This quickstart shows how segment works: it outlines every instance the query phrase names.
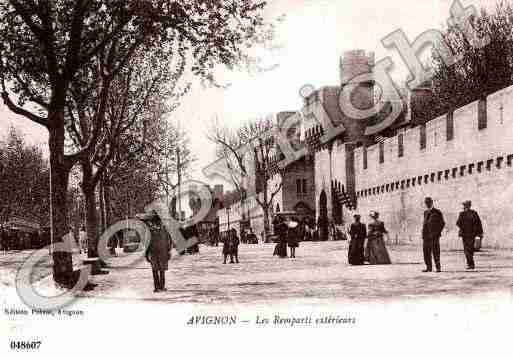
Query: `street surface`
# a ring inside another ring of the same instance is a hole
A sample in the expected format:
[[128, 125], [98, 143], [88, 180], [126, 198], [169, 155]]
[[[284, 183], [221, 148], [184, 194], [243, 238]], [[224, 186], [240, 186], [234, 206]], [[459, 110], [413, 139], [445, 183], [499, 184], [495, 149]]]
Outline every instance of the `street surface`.
[[[296, 259], [272, 257], [274, 244], [240, 245], [239, 250], [240, 264], [222, 264], [221, 247], [202, 246], [199, 255], [176, 256], [174, 251], [166, 276], [167, 292], [153, 293], [152, 273], [149, 264], [142, 260], [140, 252], [132, 255], [121, 254], [110, 261], [109, 275], [91, 277], [91, 282], [98, 284], [94, 291], [84, 292], [82, 296], [109, 299], [136, 300], [147, 300], [173, 303], [252, 304], [278, 302], [287, 300], [313, 303], [325, 301], [362, 302], [391, 299], [424, 298], [446, 296], [467, 297], [473, 295], [500, 292], [510, 296], [513, 284], [513, 255], [511, 251], [486, 249], [476, 255], [477, 270], [471, 272], [465, 271], [463, 251], [442, 251], [442, 273], [421, 273], [423, 266], [421, 248], [410, 246], [388, 246], [393, 265], [366, 266], [350, 266], [347, 262], [347, 242], [330, 242], [318, 243], [306, 242], [299, 246]], [[5, 286], [12, 286], [16, 270], [27, 252], [12, 252], [0, 255], [0, 281]], [[50, 266], [46, 262], [37, 272], [49, 274]], [[80, 259], [75, 255], [75, 264]]]

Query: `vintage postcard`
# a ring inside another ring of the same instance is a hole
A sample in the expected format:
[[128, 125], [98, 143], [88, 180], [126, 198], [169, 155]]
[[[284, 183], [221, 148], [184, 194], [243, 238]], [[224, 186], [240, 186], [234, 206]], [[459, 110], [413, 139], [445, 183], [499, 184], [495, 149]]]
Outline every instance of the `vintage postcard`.
[[513, 304], [513, 0], [267, 0], [0, 0], [0, 353], [2, 358], [158, 357], [363, 357], [430, 358], [437, 355], [469, 358], [508, 357]]

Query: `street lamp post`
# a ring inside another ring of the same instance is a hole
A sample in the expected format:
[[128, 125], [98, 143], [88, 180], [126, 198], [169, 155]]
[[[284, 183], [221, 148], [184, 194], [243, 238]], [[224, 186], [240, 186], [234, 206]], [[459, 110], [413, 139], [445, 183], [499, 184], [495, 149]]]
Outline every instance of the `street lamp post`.
[[228, 225], [228, 231], [230, 228], [230, 207], [227, 207], [226, 209], [227, 213]]

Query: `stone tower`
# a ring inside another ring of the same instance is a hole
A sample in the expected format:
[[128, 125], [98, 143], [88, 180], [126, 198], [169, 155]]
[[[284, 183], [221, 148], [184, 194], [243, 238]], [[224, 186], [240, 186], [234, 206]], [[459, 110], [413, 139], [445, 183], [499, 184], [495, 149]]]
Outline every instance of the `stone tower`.
[[[375, 104], [374, 90], [375, 82], [373, 78], [370, 81], [360, 82], [356, 77], [363, 74], [372, 73], [375, 62], [374, 53], [358, 49], [356, 50], [346, 51], [341, 58], [340, 63], [340, 74], [341, 88], [350, 84], [357, 85], [351, 94], [352, 107], [364, 110], [371, 108]], [[344, 115], [344, 125], [346, 129], [345, 140], [345, 158], [344, 162], [346, 179], [345, 188], [347, 194], [355, 208], [357, 205], [355, 191], [355, 174], [354, 151], [358, 142], [367, 142], [364, 136], [366, 126], [374, 119], [352, 119]], [[338, 104], [343, 107], [344, 103]]]
[[[340, 60], [340, 79], [342, 88], [350, 84], [356, 84], [357, 86], [353, 91], [351, 95], [352, 106], [363, 110], [368, 109], [374, 105], [374, 88], [375, 84], [374, 80], [363, 82], [358, 82], [355, 78], [359, 75], [368, 73], [372, 73], [375, 62], [375, 57], [374, 52], [367, 52], [364, 50], [358, 49], [344, 52]], [[367, 121], [363, 120], [358, 121], [345, 117], [344, 125], [347, 130], [347, 135], [346, 139], [350, 141], [360, 140], [365, 130]], [[339, 106], [344, 107], [343, 102]]]
[[[354, 78], [359, 75], [367, 73], [372, 73], [375, 62], [375, 57], [374, 52], [365, 52], [365, 50], [357, 49], [355, 50], [345, 51], [340, 60], [340, 77], [341, 85], [343, 86], [350, 83], [354, 83]], [[360, 105], [367, 107], [373, 103], [374, 95], [374, 81], [361, 83], [362, 90], [365, 89], [367, 98], [362, 97], [362, 102]], [[365, 100], [370, 101], [372, 102], [365, 102]], [[355, 105], [359, 105], [356, 102]]]

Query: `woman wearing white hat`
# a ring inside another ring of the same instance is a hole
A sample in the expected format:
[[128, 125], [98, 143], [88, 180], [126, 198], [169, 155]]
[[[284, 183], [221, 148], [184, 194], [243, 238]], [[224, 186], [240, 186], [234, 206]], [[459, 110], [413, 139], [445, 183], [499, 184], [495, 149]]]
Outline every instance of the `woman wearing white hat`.
[[371, 211], [370, 215], [371, 221], [368, 225], [367, 236], [366, 259], [371, 264], [391, 264], [391, 260], [387, 250], [385, 244], [383, 237], [388, 234], [383, 222], [379, 220], [379, 213], [375, 211]]
[[288, 228], [287, 237], [287, 242], [288, 246], [290, 249], [290, 258], [295, 258], [295, 251], [296, 249], [299, 245], [299, 237], [298, 239], [299, 234], [298, 232], [299, 226], [298, 228], [299, 223], [297, 219], [293, 218], [294, 219], [290, 219], [287, 223]]

